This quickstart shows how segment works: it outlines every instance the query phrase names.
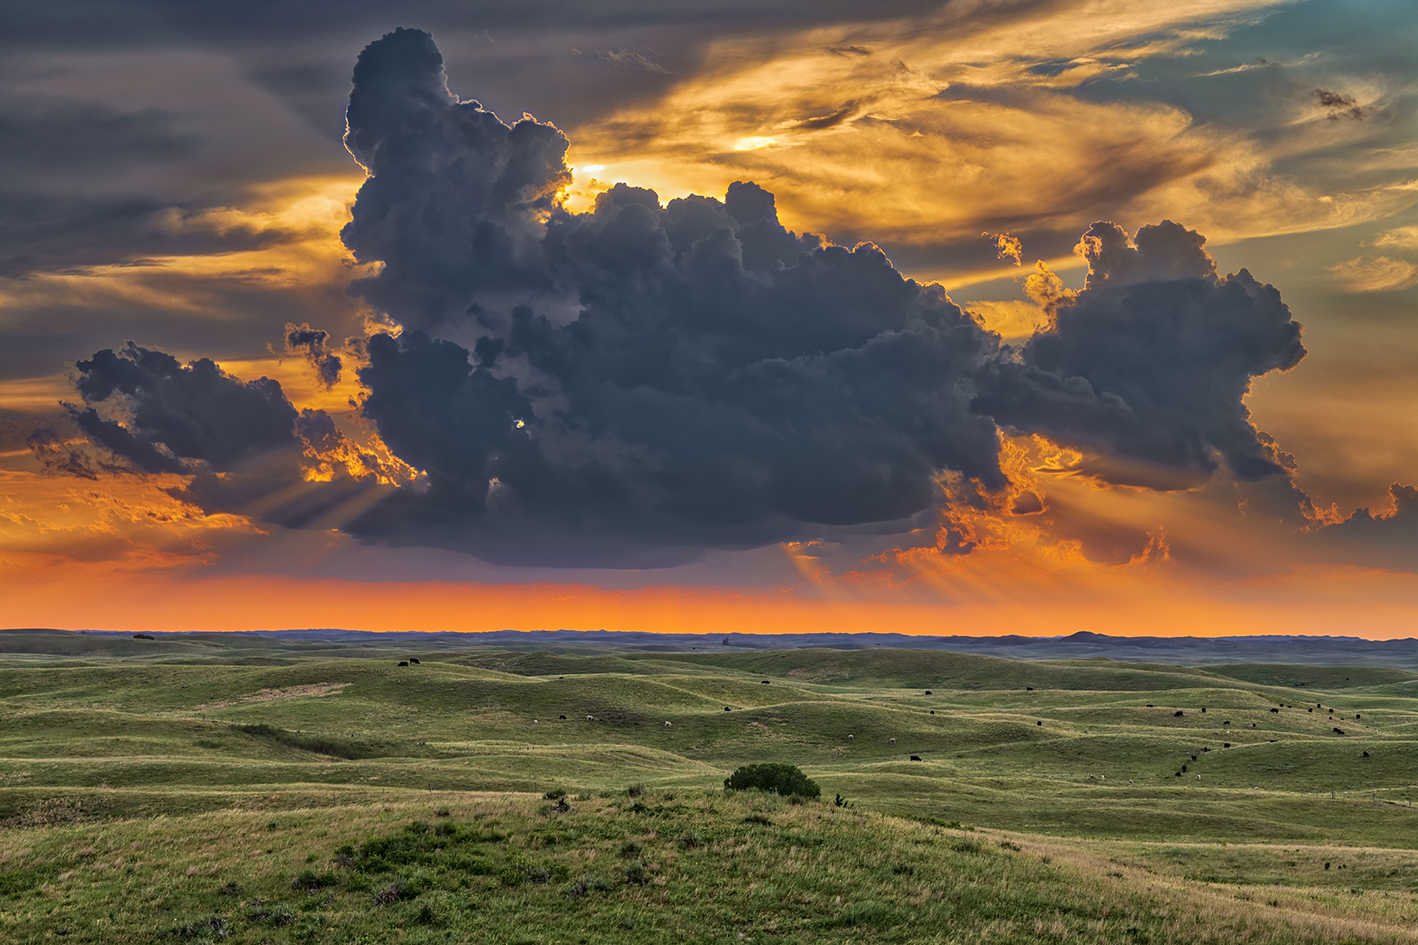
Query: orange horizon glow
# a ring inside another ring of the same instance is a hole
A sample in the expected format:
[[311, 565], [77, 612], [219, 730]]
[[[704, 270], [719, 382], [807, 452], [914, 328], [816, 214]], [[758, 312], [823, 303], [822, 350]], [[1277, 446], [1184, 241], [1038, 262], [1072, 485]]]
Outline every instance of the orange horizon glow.
[[[1190, 598], [965, 604], [812, 598], [792, 588], [719, 588], [656, 586], [614, 591], [583, 584], [482, 584], [447, 582], [368, 582], [264, 576], [158, 577], [143, 573], [78, 581], [0, 581], [6, 601], [4, 622], [12, 628], [62, 628], [75, 630], [224, 632], [322, 628], [391, 632], [481, 632], [511, 630], [595, 630], [690, 634], [895, 633], [911, 636], [1063, 636], [1082, 630], [1113, 636], [1188, 636], [1317, 635], [1385, 640], [1411, 638], [1418, 623], [1418, 577], [1387, 572], [1343, 570], [1293, 575], [1285, 582], [1230, 599]], [[1311, 590], [1312, 599], [1286, 601], [1299, 586]]]

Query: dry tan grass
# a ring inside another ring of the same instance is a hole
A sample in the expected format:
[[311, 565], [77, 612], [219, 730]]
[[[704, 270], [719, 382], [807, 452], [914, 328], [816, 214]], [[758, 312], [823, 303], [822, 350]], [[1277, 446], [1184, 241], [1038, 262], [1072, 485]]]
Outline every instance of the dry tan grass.
[[318, 697], [329, 695], [338, 692], [350, 684], [347, 683], [314, 683], [281, 688], [267, 688], [235, 700], [219, 701], [194, 706], [194, 710], [212, 710], [226, 708], [233, 705], [259, 703], [291, 698]]

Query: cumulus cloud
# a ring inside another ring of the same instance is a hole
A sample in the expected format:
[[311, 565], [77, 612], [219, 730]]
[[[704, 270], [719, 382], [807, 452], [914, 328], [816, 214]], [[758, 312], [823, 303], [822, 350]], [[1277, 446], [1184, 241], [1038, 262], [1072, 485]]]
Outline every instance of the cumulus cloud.
[[346, 148], [372, 175], [362, 186], [342, 238], [360, 261], [379, 260], [385, 265], [379, 276], [358, 286], [371, 302], [411, 325], [427, 325], [463, 312], [474, 295], [546, 286], [540, 249], [542, 215], [551, 209], [556, 191], [572, 181], [564, 159], [568, 141], [556, 127], [526, 117], [509, 127], [475, 101], [459, 102], [447, 89], [442, 56], [428, 33], [401, 28], [363, 50], [355, 67], [347, 115]]
[[1246, 270], [1220, 278], [1199, 234], [1166, 220], [1161, 225], [1141, 228], [1133, 239], [1113, 223], [1093, 224], [1078, 247], [1090, 264], [1085, 290], [1052, 303], [1056, 327], [1029, 339], [1016, 360], [994, 359], [980, 370], [974, 408], [1011, 427], [1045, 435], [1059, 443], [1139, 459], [1174, 469], [1215, 470], [1218, 453], [1240, 480], [1255, 480], [1283, 473], [1271, 447], [1261, 440], [1242, 401], [1253, 377], [1294, 367], [1304, 355], [1299, 327], [1273, 287], [1258, 283]]
[[[72, 412], [89, 435], [144, 470], [198, 472], [186, 494], [207, 509], [238, 509], [289, 525], [330, 522], [333, 507], [348, 510], [338, 525], [367, 540], [458, 548], [500, 562], [644, 567], [677, 563], [709, 547], [744, 547], [819, 536], [928, 530], [942, 504], [1038, 518], [1048, 505], [1002, 469], [999, 423], [1167, 471], [1212, 472], [1218, 452], [1242, 480], [1284, 473], [1240, 402], [1252, 376], [1293, 366], [1303, 354], [1298, 329], [1275, 290], [1242, 273], [1220, 278], [1199, 234], [1169, 222], [1128, 236], [1112, 224], [1094, 224], [1079, 246], [1091, 266], [1086, 288], [1075, 293], [1041, 265], [1027, 284], [1047, 321], [1017, 353], [951, 301], [940, 287], [905, 279], [876, 245], [839, 246], [782, 225], [773, 194], [753, 183], [734, 181], [721, 198], [692, 196], [662, 202], [655, 191], [619, 184], [600, 194], [586, 214], [568, 211], [561, 196], [571, 179], [562, 132], [527, 115], [512, 124], [447, 90], [441, 55], [428, 33], [401, 29], [368, 46], [355, 68], [345, 145], [369, 172], [341, 237], [360, 262], [379, 264], [354, 289], [399, 326], [366, 339], [356, 373], [365, 392], [358, 410], [390, 452], [388, 476], [372, 468], [319, 411], [298, 415], [274, 381], [239, 382], [202, 360], [185, 367], [161, 352], [131, 346], [79, 364], [86, 409]], [[325, 332], [291, 323], [284, 341], [320, 368], [330, 356]], [[261, 502], [297, 474], [300, 501]], [[976, 543], [961, 531], [947, 550], [967, 554]], [[260, 458], [304, 451], [305, 465]]]
[[[189, 461], [202, 461], [216, 471], [232, 470], [244, 461], [277, 449], [294, 447], [296, 411], [285, 396], [278, 382], [265, 378], [245, 383], [226, 374], [210, 359], [200, 359], [185, 366], [168, 353], [140, 347], [131, 342], [118, 352], [106, 348], [76, 365], [79, 375], [76, 384], [85, 406], [66, 405], [74, 422], [94, 440], [146, 472], [184, 473], [194, 467]], [[95, 405], [114, 408], [119, 420], [101, 415]]]

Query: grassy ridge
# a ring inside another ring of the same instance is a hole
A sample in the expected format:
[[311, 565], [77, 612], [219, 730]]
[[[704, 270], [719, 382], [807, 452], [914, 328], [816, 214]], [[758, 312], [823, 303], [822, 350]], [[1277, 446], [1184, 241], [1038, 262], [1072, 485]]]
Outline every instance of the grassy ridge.
[[[1090, 844], [925, 824], [816, 803], [790, 805], [773, 796], [649, 793], [552, 801], [530, 796], [460, 796], [444, 800], [269, 813], [229, 811], [207, 817], [125, 821], [22, 832], [25, 847], [0, 850], [0, 938], [17, 943], [63, 940], [121, 945], [158, 940], [201, 942], [645, 942], [1112, 942], [1269, 943], [1408, 942], [1418, 897], [1392, 886], [1356, 895], [1345, 883], [1379, 886], [1414, 860], [1379, 850], [1252, 847], [1207, 857], [1184, 847]], [[1252, 888], [1222, 885], [1230, 872], [1253, 870], [1273, 860], [1303, 865], [1304, 883]]]

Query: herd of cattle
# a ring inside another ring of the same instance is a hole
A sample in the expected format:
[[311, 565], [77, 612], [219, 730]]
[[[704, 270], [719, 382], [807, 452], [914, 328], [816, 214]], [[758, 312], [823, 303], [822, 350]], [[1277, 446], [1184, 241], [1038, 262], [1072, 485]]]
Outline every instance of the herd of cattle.
[[[399, 667], [407, 667], [420, 664], [420, 660], [411, 656], [409, 659], [397, 662]], [[1269, 708], [1269, 713], [1276, 714], [1286, 707], [1283, 703], [1278, 707]], [[1180, 718], [1185, 716], [1185, 711], [1179, 709], [1173, 712], [1173, 718]], [[923, 761], [922, 757], [918, 754], [913, 753], [908, 755], [911, 761]], [[1105, 777], [1089, 775], [1087, 781], [1105, 781]], [[588, 722], [595, 722], [599, 720], [593, 714], [587, 714], [584, 719]], [[1332, 727], [1333, 733], [1342, 736], [1346, 734], [1344, 730], [1338, 727]], [[665, 729], [673, 728], [673, 723], [666, 719], [662, 724]], [[888, 745], [895, 746], [897, 742], [896, 737], [891, 737], [886, 740]], [[1178, 778], [1187, 771], [1187, 765], [1183, 764], [1177, 774]], [[1308, 713], [1313, 713], [1317, 707], [1323, 711], [1324, 707], [1317, 703], [1315, 708], [1308, 708]], [[850, 733], [847, 737], [848, 742], [854, 742], [855, 736]], [[558, 720], [568, 720], [568, 715], [560, 714]], [[1230, 720], [1224, 720], [1221, 726], [1231, 726]], [[1231, 742], [1224, 742], [1223, 748], [1232, 748]], [[771, 680], [763, 679], [762, 685], [771, 685]], [[1335, 714], [1334, 708], [1329, 708], [1327, 713], [1331, 716]], [[926, 689], [924, 695], [929, 696], [933, 694], [932, 690]], [[1363, 718], [1361, 714], [1356, 713], [1354, 717], [1357, 721]], [[731, 706], [725, 706], [723, 711], [732, 712]], [[1199, 752], [1209, 752], [1210, 748], [1202, 747]], [[1206, 714], [1207, 707], [1201, 707], [1199, 712]], [[539, 719], [533, 718], [531, 724], [539, 724]], [[1253, 721], [1249, 727], [1256, 730], [1257, 726]], [[1363, 751], [1363, 757], [1369, 757], [1369, 751]], [[1025, 691], [1034, 691], [1034, 687], [1028, 686]], [[1155, 708], [1154, 704], [1147, 704], [1146, 708]], [[1192, 761], [1197, 760], [1197, 755], [1191, 755]], [[1040, 719], [1036, 724], [1042, 727], [1043, 723]], [[1195, 779], [1200, 780], [1202, 775], [1197, 774]], [[1213, 735], [1220, 735], [1221, 731], [1215, 731]], [[932, 709], [931, 716], [936, 713]], [[1289, 708], [1299, 708], [1293, 705]], [[1275, 739], [1268, 740], [1273, 743]]]

